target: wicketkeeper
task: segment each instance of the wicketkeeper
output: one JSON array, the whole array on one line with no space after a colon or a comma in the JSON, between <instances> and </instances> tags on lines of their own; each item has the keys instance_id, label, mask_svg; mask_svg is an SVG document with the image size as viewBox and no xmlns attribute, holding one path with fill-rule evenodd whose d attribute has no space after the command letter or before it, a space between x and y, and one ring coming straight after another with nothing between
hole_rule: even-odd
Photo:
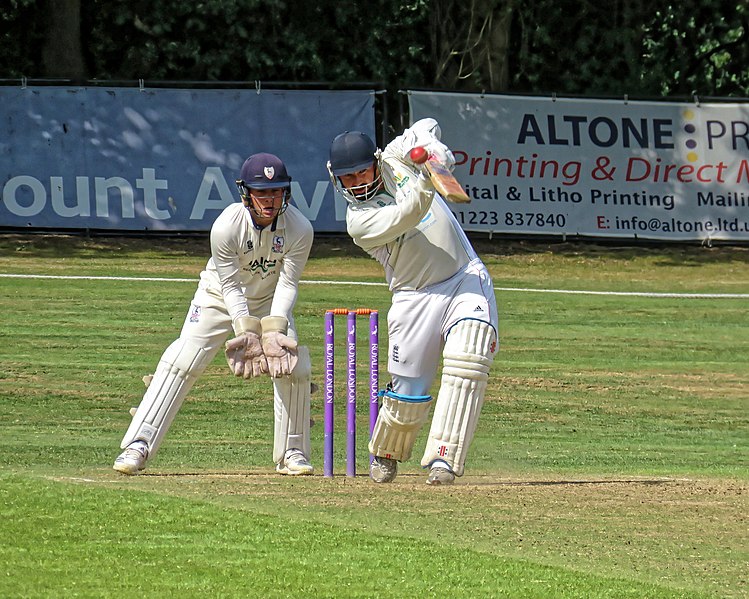
<instances>
[{"instance_id":1,"label":"wicketkeeper","mask_svg":"<svg viewBox=\"0 0 749 599\"><path fill-rule=\"evenodd\" d=\"M313 229L307 218L289 203L291 179L283 162L274 154L261 153L250 156L243 164L237 184L241 200L224 209L212 226L210 236L211 256L203 272L179 337L164 352L142 400L121 443L123 451L115 461L114 470L133 476L144 469L148 461L155 456L173 420L194 383L220 350L224 349L228 364L233 374L240 377L271 377L274 394L274 437L273 458L278 473L293 475L312 474L313 468L310 462L310 395L311 367L308 347L298 345L292 312L297 298L299 281L313 242Z\"/></svg>"},{"instance_id":2,"label":"wicketkeeper","mask_svg":"<svg viewBox=\"0 0 749 599\"><path fill-rule=\"evenodd\" d=\"M381 394L382 404L368 449L375 457L370 467L370 476L376 483L390 482L397 476L397 462L409 459L417 436L434 402L432 423L421 465L429 470L427 485L449 484L464 473L464 465L482 407L490 368L498 347L498 315L491 277L444 200L438 195L422 168L410 161L409 152L416 147L423 147L448 167L455 165L452 153L440 140L440 127L434 119L422 119L380 151L368 135L355 131L341 133L331 143L328 169L335 188L347 199L347 229L354 242L382 264L393 296L387 319L389 339L388 369L392 382ZM442 361L441 383L436 401L428 394Z\"/></svg>"}]
</instances>

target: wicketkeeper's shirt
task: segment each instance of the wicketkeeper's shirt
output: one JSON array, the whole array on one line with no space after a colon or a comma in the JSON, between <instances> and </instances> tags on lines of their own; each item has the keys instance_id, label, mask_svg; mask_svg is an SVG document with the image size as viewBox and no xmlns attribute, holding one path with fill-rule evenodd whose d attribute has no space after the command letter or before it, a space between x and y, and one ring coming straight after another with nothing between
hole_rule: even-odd
<instances>
[{"instance_id":1,"label":"wicketkeeper's shirt","mask_svg":"<svg viewBox=\"0 0 749 599\"><path fill-rule=\"evenodd\" d=\"M196 298L202 305L214 305L218 302L226 307L234 323L238 317L250 315L271 303L270 314L290 318L297 297L299 281L310 252L313 240L313 228L308 219L294 206L290 206L277 218L275 227L269 226L259 230L255 227L248 209L242 203L234 203L224 209L212 226L210 238L211 257L201 275Z\"/></svg>"}]
</instances>

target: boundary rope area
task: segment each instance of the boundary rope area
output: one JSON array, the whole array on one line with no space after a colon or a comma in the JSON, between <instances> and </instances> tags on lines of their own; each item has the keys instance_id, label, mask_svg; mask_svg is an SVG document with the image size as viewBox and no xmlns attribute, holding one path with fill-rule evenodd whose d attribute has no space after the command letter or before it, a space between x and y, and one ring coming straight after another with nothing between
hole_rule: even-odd
<instances>
[{"instance_id":1,"label":"boundary rope area","mask_svg":"<svg viewBox=\"0 0 749 599\"><path fill-rule=\"evenodd\" d=\"M749 293L673 293L651 292L627 292L580 290L548 289L519 288L494 287L494 291L507 292L540 293L548 293L578 295L625 296L661 298L703 299L749 299ZM197 279L156 277L90 276L60 275L41 275L0 273L0 278L41 279L74 280L109 280L113 281L197 283ZM301 280L299 284L329 285L387 286L387 283L350 281L331 281Z\"/></svg>"}]
</instances>

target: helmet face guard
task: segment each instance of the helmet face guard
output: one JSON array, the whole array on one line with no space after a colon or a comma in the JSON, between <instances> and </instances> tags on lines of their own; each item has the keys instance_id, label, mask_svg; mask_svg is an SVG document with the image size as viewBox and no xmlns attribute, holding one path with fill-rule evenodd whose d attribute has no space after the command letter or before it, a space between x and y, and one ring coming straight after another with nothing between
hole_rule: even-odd
<instances>
[{"instance_id":1,"label":"helmet face guard","mask_svg":"<svg viewBox=\"0 0 749 599\"><path fill-rule=\"evenodd\" d=\"M256 216L261 217L262 215L258 213L250 193L252 191L256 192L256 196L260 196L257 192L268 188L258 188L249 186L245 181L238 179L235 182L239 191L240 198L245 206L249 210ZM277 216L285 212L288 206L291 195L290 187L282 187L278 187L283 189L283 198L281 206L275 216Z\"/></svg>"},{"instance_id":2,"label":"helmet face guard","mask_svg":"<svg viewBox=\"0 0 749 599\"><path fill-rule=\"evenodd\" d=\"M330 150L330 158L327 164L328 171L335 190L339 192L350 204L369 200L379 191L382 186L380 163L380 151L370 137L359 131L348 131L339 135L333 140ZM345 188L340 179L341 176L357 172L367 168L375 164L373 182Z\"/></svg>"},{"instance_id":3,"label":"helmet face guard","mask_svg":"<svg viewBox=\"0 0 749 599\"><path fill-rule=\"evenodd\" d=\"M368 200L375 196L383 186L383 180L380 172L379 157L379 153L377 158L370 163L375 165L374 176L372 182L356 186L349 187L345 187L338 176L334 174L330 162L326 163L330 178L335 190L339 193L350 203L360 203Z\"/></svg>"}]
</instances>

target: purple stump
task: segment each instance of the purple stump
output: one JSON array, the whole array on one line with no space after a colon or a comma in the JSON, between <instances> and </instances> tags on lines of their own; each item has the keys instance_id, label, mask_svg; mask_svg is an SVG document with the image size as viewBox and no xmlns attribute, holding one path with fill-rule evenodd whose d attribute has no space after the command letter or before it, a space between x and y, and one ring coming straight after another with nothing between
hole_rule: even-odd
<instances>
[{"instance_id":1,"label":"purple stump","mask_svg":"<svg viewBox=\"0 0 749 599\"><path fill-rule=\"evenodd\" d=\"M369 415L369 436L370 440L377 420L379 408L378 398L379 388L379 352L378 329L378 312L373 310L370 314L370 392ZM374 456L370 453L370 464Z\"/></svg>"},{"instance_id":2,"label":"purple stump","mask_svg":"<svg viewBox=\"0 0 749 599\"><path fill-rule=\"evenodd\" d=\"M325 315L324 325L325 329L325 364L324 389L324 477L333 477L333 455L334 423L334 320L335 316L333 312L329 311Z\"/></svg>"},{"instance_id":3,"label":"purple stump","mask_svg":"<svg viewBox=\"0 0 749 599\"><path fill-rule=\"evenodd\" d=\"M347 471L347 476L354 477L356 474L356 318L357 316L355 311L349 311L347 320L348 330L347 345L348 343L347 362Z\"/></svg>"}]
</instances>

